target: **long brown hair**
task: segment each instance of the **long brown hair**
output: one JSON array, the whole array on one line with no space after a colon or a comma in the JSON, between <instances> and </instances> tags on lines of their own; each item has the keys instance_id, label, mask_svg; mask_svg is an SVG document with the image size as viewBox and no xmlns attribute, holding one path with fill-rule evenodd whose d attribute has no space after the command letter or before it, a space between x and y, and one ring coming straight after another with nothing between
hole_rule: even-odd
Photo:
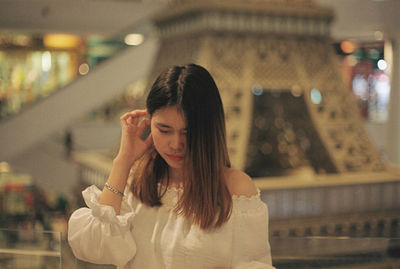
<instances>
[{"instance_id":1,"label":"long brown hair","mask_svg":"<svg viewBox=\"0 0 400 269\"><path fill-rule=\"evenodd\" d=\"M161 73L154 83L147 98L146 104L147 110L150 116L158 109L168 106L174 106L183 111L187 124L186 149L184 171L183 191L174 210L189 219L203 229L219 227L229 219L232 207L232 199L224 179L224 167L230 167L230 163L226 143L226 136L224 110L218 89L212 77L206 69L198 65L190 64L183 66L174 66ZM131 186L132 193L145 204L151 206L160 206L163 193L158 186L163 178L167 179L166 184L168 188L169 181L168 165L160 155L153 149L135 163L133 180Z\"/></svg>"}]
</instances>

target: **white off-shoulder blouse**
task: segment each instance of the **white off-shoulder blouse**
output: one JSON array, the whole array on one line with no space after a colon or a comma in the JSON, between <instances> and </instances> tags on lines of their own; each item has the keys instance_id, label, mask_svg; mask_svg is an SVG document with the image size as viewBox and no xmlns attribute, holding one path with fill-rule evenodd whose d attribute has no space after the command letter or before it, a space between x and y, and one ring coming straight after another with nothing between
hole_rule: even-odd
<instances>
[{"instance_id":1,"label":"white off-shoulder blouse","mask_svg":"<svg viewBox=\"0 0 400 269\"><path fill-rule=\"evenodd\" d=\"M117 216L112 206L98 204L98 198L101 192L97 187L91 186L83 191L83 196L88 208L84 207L77 210L70 216L68 231L68 240L74 254L78 259L99 264L113 264L122 269L169 268L173 269L188 268L192 269L205 268L266 269L273 269L268 238L268 213L267 206L261 201L259 193L251 197L237 196L232 197L233 202L232 213L228 221L221 227L217 229L202 230L185 218L175 213L173 209L177 202L181 189L169 188L162 198L163 205L159 207L150 207L142 204L127 188L121 206L121 213Z\"/></svg>"}]
</instances>

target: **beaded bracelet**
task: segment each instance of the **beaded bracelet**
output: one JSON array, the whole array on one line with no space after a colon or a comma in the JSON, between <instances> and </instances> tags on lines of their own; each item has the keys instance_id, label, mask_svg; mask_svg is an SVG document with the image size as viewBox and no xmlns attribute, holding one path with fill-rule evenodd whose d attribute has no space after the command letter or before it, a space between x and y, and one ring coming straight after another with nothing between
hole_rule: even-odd
<instances>
[{"instance_id":1,"label":"beaded bracelet","mask_svg":"<svg viewBox=\"0 0 400 269\"><path fill-rule=\"evenodd\" d=\"M106 188L116 194L122 196L124 196L124 193L123 193L111 186L106 182L105 185Z\"/></svg>"}]
</instances>

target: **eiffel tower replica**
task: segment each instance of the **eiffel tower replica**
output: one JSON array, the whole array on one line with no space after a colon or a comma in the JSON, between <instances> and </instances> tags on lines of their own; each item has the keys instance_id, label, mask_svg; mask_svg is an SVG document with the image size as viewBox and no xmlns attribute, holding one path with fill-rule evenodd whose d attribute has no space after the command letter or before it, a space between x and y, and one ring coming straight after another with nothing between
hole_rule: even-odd
<instances>
[{"instance_id":1,"label":"eiffel tower replica","mask_svg":"<svg viewBox=\"0 0 400 269\"><path fill-rule=\"evenodd\" d=\"M349 88L344 82L337 57L331 44L330 27L334 15L332 10L318 5L310 0L209 0L203 1L186 0L182 1L169 1L169 7L162 13L153 18L160 38L160 49L149 81L154 81L156 75L170 65L183 64L194 62L207 68L213 76L220 90L227 119L227 131L229 151L233 167L245 170L251 177L266 177L293 174L305 168L316 174L324 174L356 172L372 172L385 173L386 169L376 148L367 135L354 98Z\"/></svg>"}]
</instances>

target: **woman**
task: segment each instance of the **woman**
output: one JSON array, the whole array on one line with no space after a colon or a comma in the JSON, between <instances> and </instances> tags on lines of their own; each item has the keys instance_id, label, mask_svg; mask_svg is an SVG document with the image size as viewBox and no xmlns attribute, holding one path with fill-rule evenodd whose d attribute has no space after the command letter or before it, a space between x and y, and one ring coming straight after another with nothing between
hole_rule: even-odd
<instances>
[{"instance_id":1,"label":"woman","mask_svg":"<svg viewBox=\"0 0 400 269\"><path fill-rule=\"evenodd\" d=\"M272 268L268 236L268 214L266 205L260 200L259 192L250 178L245 173L231 168L226 143L224 112L219 92L211 75L201 66L191 64L183 66L174 66L162 73L154 83L147 99L147 110L136 110L121 116L122 134L119 152L114 160L110 175L102 191L92 186L82 192L88 208L81 208L74 212L69 221L68 239L76 257L93 263L114 264L121 268L267 268ZM149 124L151 132L147 138L143 138L144 131Z\"/></svg>"}]
</instances>

